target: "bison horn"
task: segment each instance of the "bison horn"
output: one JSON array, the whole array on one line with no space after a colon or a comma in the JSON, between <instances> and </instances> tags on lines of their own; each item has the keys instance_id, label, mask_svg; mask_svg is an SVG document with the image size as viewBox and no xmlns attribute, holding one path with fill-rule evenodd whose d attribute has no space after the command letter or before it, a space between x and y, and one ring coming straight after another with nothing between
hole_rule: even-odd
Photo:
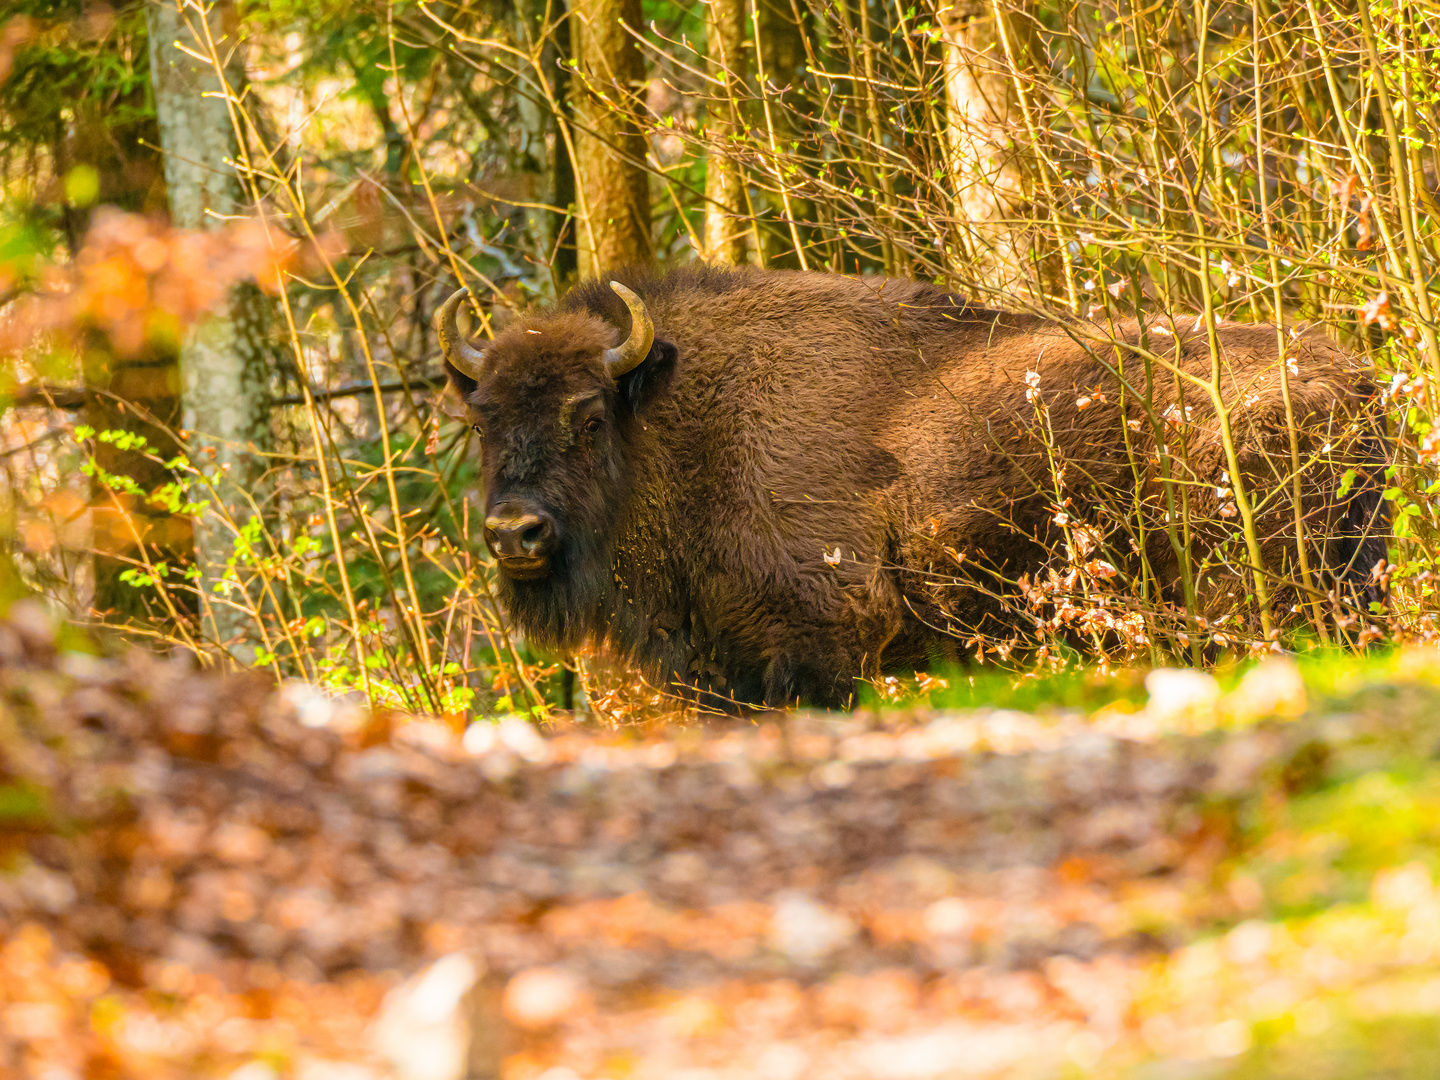
<instances>
[{"instance_id":1,"label":"bison horn","mask_svg":"<svg viewBox=\"0 0 1440 1080\"><path fill-rule=\"evenodd\" d=\"M434 326L444 358L455 368L472 379L478 380L483 377L485 355L484 351L473 346L460 335L456 321L457 310L460 303L471 291L467 288L461 288L450 296L436 313L434 319Z\"/></svg>"},{"instance_id":2,"label":"bison horn","mask_svg":"<svg viewBox=\"0 0 1440 1080\"><path fill-rule=\"evenodd\" d=\"M619 282L611 281L609 286L625 303L631 313L632 325L628 338L618 346L605 350L604 361L607 373L615 379L635 369L648 355L654 340L654 327L642 301L634 292Z\"/></svg>"}]
</instances>

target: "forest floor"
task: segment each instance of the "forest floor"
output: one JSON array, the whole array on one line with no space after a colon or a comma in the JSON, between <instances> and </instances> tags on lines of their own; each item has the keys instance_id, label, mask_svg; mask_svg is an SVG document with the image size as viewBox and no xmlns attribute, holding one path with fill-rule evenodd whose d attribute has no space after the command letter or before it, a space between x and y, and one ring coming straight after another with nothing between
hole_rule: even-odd
<instances>
[{"instance_id":1,"label":"forest floor","mask_svg":"<svg viewBox=\"0 0 1440 1080\"><path fill-rule=\"evenodd\" d=\"M1313 671L1282 658L1253 669L1225 692L1203 678L1170 674L1093 709L902 708L612 732L557 726L542 736L519 718L459 734L439 723L375 715L298 685L275 694L266 678L211 675L137 651L112 660L67 649L65 632L23 601L0 630L0 1078L395 1080L651 1080L919 1080L954 1077L1291 1078L1433 1077L1440 1042L1440 653L1412 650Z\"/></svg>"}]
</instances>

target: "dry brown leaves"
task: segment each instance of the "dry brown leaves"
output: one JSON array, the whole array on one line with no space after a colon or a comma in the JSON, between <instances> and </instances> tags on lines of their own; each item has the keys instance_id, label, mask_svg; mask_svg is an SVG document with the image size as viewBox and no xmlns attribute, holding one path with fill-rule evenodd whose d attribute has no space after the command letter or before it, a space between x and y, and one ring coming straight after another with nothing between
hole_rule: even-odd
<instances>
[{"instance_id":1,"label":"dry brown leaves","mask_svg":"<svg viewBox=\"0 0 1440 1080\"><path fill-rule=\"evenodd\" d=\"M1132 1006L1144 967L1170 943L1154 937L1156 923L1234 914L1202 887L1225 843L1196 801L1242 787L1286 745L1274 732L1236 740L1218 755L1213 741L1138 742L1013 714L809 717L629 736L562 728L542 739L512 726L465 747L437 723L347 724L303 693L273 694L262 677L219 676L135 651L118 661L56 652L52 625L24 603L0 629L0 774L7 870L0 878L0 1074L21 1077L445 1077L469 1074L528 1078L716 1076L936 1077L1090 1058L1138 1024ZM374 1019L401 979L443 958L422 981L391 997L386 1023Z\"/></svg>"}]
</instances>

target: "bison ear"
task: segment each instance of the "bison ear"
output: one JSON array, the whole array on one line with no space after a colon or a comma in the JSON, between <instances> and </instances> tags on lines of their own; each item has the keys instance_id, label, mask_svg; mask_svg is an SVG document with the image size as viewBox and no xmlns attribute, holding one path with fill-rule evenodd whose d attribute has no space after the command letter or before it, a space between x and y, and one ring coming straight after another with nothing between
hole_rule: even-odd
<instances>
[{"instance_id":1,"label":"bison ear","mask_svg":"<svg viewBox=\"0 0 1440 1080\"><path fill-rule=\"evenodd\" d=\"M444 365L446 375L450 384L463 404L469 397L477 387L477 381L463 373L446 361Z\"/></svg>"},{"instance_id":2,"label":"bison ear","mask_svg":"<svg viewBox=\"0 0 1440 1080\"><path fill-rule=\"evenodd\" d=\"M634 414L639 415L668 383L673 372L678 351L675 345L657 337L644 360L636 367L618 379L617 388L620 398Z\"/></svg>"},{"instance_id":3,"label":"bison ear","mask_svg":"<svg viewBox=\"0 0 1440 1080\"><path fill-rule=\"evenodd\" d=\"M669 342L657 337L645 357L635 369L622 375L616 385L622 400L637 417L670 381L670 377L675 369L675 359L680 351Z\"/></svg>"}]
</instances>

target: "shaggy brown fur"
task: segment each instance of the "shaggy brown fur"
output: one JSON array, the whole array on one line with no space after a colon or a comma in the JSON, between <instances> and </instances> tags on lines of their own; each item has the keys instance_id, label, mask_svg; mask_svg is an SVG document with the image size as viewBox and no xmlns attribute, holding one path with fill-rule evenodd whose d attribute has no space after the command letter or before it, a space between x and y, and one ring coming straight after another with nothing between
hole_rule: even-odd
<instances>
[{"instance_id":1,"label":"shaggy brown fur","mask_svg":"<svg viewBox=\"0 0 1440 1080\"><path fill-rule=\"evenodd\" d=\"M487 507L519 501L547 512L559 525L559 546L541 580L500 579L501 597L522 632L562 650L597 645L637 664L650 680L715 702L844 704L858 678L955 655L956 641L934 628L1004 619L1002 607L982 589L949 588L943 603L926 583L954 550L1013 579L1042 565L1055 531L1050 463L1026 391L1026 371L1037 372L1076 515L1091 513L1102 499L1124 510L1136 489L1126 431L1147 494L1157 505L1150 421L1137 401L1146 384L1145 363L1135 351L1080 343L1099 328L977 308L933 285L805 273L690 267L659 277L616 275L642 297L657 330L647 361L617 382L606 375L599 355L630 329L624 304L599 281L580 285L552 312L532 314L504 331L490 347L482 381L449 371L481 434ZM1225 399L1234 402L1245 470L1264 491L1282 485L1290 461L1272 327L1225 325L1219 329ZM1293 343L1292 397L1305 457L1366 409L1373 389L1355 361L1317 334ZM1334 447L1306 475L1317 543L1314 559L1338 579L1361 580L1385 547L1374 537L1375 487L1362 479L1347 499L1338 498ZM1159 426L1168 441L1187 439L1195 509L1213 511L1224 462L1203 390L1185 388L1190 422ZM1268 558L1279 568L1287 548L1288 499L1272 497L1260 508ZM1211 349L1186 318L1179 338L1182 369L1209 378ZM1149 551L1173 600L1179 571L1167 538L1157 530ZM1153 399L1160 414L1175 400L1175 377L1153 363ZM1178 338L1151 332L1150 352L1173 359ZM1234 588L1236 581L1213 575L1205 588ZM1124 341L1139 342L1134 322L1118 328ZM1131 389L1116 382L1117 355Z\"/></svg>"}]
</instances>

